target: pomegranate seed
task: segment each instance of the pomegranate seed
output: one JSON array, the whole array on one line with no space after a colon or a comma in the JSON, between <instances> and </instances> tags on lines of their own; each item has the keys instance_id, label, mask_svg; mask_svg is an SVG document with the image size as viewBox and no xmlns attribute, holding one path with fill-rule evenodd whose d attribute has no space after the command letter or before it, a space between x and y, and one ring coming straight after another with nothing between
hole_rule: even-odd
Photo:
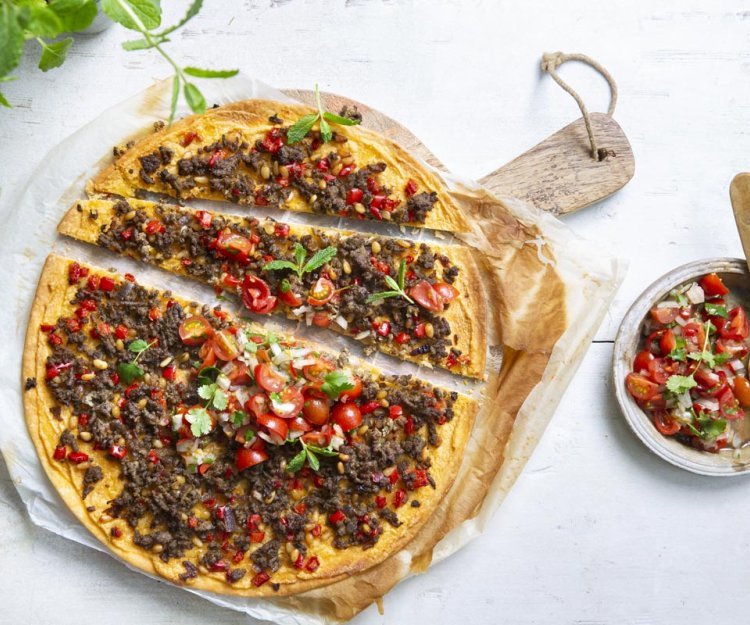
<instances>
[{"instance_id":1,"label":"pomegranate seed","mask_svg":"<svg viewBox=\"0 0 750 625\"><path fill-rule=\"evenodd\" d=\"M363 191L358 188L353 188L348 191L346 198L346 203L351 205L355 203L360 202L363 196Z\"/></svg>"},{"instance_id":2,"label":"pomegranate seed","mask_svg":"<svg viewBox=\"0 0 750 625\"><path fill-rule=\"evenodd\" d=\"M405 423L404 427L404 431L407 436L413 434L415 430L414 422L412 416L408 416Z\"/></svg>"},{"instance_id":3,"label":"pomegranate seed","mask_svg":"<svg viewBox=\"0 0 750 625\"><path fill-rule=\"evenodd\" d=\"M372 326L373 330L380 336L388 336L391 332L391 324L387 321L373 321Z\"/></svg>"},{"instance_id":4,"label":"pomegranate seed","mask_svg":"<svg viewBox=\"0 0 750 625\"><path fill-rule=\"evenodd\" d=\"M112 537L117 538L123 537L122 536L122 530L118 527L113 527L110 532Z\"/></svg>"},{"instance_id":5,"label":"pomegranate seed","mask_svg":"<svg viewBox=\"0 0 750 625\"><path fill-rule=\"evenodd\" d=\"M394 470L388 478L391 484L395 484L398 480L399 478L399 474L397 470Z\"/></svg>"},{"instance_id":6,"label":"pomegranate seed","mask_svg":"<svg viewBox=\"0 0 750 625\"><path fill-rule=\"evenodd\" d=\"M147 222L145 229L146 234L150 235L158 233L165 233L166 229L165 225L161 221L154 219Z\"/></svg>"},{"instance_id":7,"label":"pomegranate seed","mask_svg":"<svg viewBox=\"0 0 750 625\"><path fill-rule=\"evenodd\" d=\"M329 521L333 524L335 524L342 521L346 518L346 516L343 511L339 510L337 510L329 516Z\"/></svg>"},{"instance_id":8,"label":"pomegranate seed","mask_svg":"<svg viewBox=\"0 0 750 625\"><path fill-rule=\"evenodd\" d=\"M58 335L54 333L50 333L48 336L48 340L50 344L54 346L58 346L62 344L63 342L63 338Z\"/></svg>"},{"instance_id":9,"label":"pomegranate seed","mask_svg":"<svg viewBox=\"0 0 750 625\"><path fill-rule=\"evenodd\" d=\"M187 147L195 140L200 140L200 136L196 133L192 131L185 133L181 142L183 147Z\"/></svg>"},{"instance_id":10,"label":"pomegranate seed","mask_svg":"<svg viewBox=\"0 0 750 625\"><path fill-rule=\"evenodd\" d=\"M311 533L312 537L318 537L322 534L322 529L321 525L317 524L312 528Z\"/></svg>"},{"instance_id":11,"label":"pomegranate seed","mask_svg":"<svg viewBox=\"0 0 750 625\"><path fill-rule=\"evenodd\" d=\"M124 339L128 337L128 328L123 325L118 325L115 329L115 334L116 338L120 339Z\"/></svg>"},{"instance_id":12,"label":"pomegranate seed","mask_svg":"<svg viewBox=\"0 0 750 625\"><path fill-rule=\"evenodd\" d=\"M65 446L57 446L54 451L53 456L54 459L60 461L65 459L67 454L67 450Z\"/></svg>"},{"instance_id":13,"label":"pomegranate seed","mask_svg":"<svg viewBox=\"0 0 750 625\"><path fill-rule=\"evenodd\" d=\"M277 223L275 226L275 235L280 238L285 238L289 235L290 229L288 224Z\"/></svg>"},{"instance_id":14,"label":"pomegranate seed","mask_svg":"<svg viewBox=\"0 0 750 625\"><path fill-rule=\"evenodd\" d=\"M244 559L245 553L245 552L241 550L237 550L234 555L232 559L233 564L238 564Z\"/></svg>"},{"instance_id":15,"label":"pomegranate seed","mask_svg":"<svg viewBox=\"0 0 750 625\"><path fill-rule=\"evenodd\" d=\"M399 405L393 405L389 407L389 415L391 419L396 419L403 415L403 408Z\"/></svg>"},{"instance_id":16,"label":"pomegranate seed","mask_svg":"<svg viewBox=\"0 0 750 625\"><path fill-rule=\"evenodd\" d=\"M154 450L150 450L147 456L147 457L149 461L153 464L155 464L159 461L159 457L158 456Z\"/></svg>"},{"instance_id":17,"label":"pomegranate seed","mask_svg":"<svg viewBox=\"0 0 750 625\"><path fill-rule=\"evenodd\" d=\"M304 568L309 572L314 572L319 568L320 564L319 559L315 556L311 556L308 560Z\"/></svg>"},{"instance_id":18,"label":"pomegranate seed","mask_svg":"<svg viewBox=\"0 0 750 625\"><path fill-rule=\"evenodd\" d=\"M120 237L124 240L128 241L129 240L133 237L133 228L131 227L132 228L127 228L123 230L120 234Z\"/></svg>"},{"instance_id":19,"label":"pomegranate seed","mask_svg":"<svg viewBox=\"0 0 750 625\"><path fill-rule=\"evenodd\" d=\"M163 369L162 374L163 378L170 381L174 381L176 376L176 366L172 364L168 366Z\"/></svg>"},{"instance_id":20,"label":"pomegranate seed","mask_svg":"<svg viewBox=\"0 0 750 625\"><path fill-rule=\"evenodd\" d=\"M226 154L222 149L218 149L214 151L209 159L207 164L209 168L213 168L219 160L225 158Z\"/></svg>"},{"instance_id":21,"label":"pomegranate seed","mask_svg":"<svg viewBox=\"0 0 750 625\"><path fill-rule=\"evenodd\" d=\"M114 279L107 276L105 276L100 279L99 284L99 289L103 291L110 292L114 290L116 284Z\"/></svg>"},{"instance_id":22,"label":"pomegranate seed","mask_svg":"<svg viewBox=\"0 0 750 625\"><path fill-rule=\"evenodd\" d=\"M414 333L415 337L419 338L423 338L426 336L425 323L420 323L415 326Z\"/></svg>"},{"instance_id":23,"label":"pomegranate seed","mask_svg":"<svg viewBox=\"0 0 750 625\"><path fill-rule=\"evenodd\" d=\"M386 501L386 497L381 495L381 496L376 496L375 501L377 508L381 509L385 508L387 502Z\"/></svg>"},{"instance_id":24,"label":"pomegranate seed","mask_svg":"<svg viewBox=\"0 0 750 625\"><path fill-rule=\"evenodd\" d=\"M109 453L113 458L118 459L123 459L127 454L127 448L123 446L117 445L112 445L110 448Z\"/></svg>"},{"instance_id":25,"label":"pomegranate seed","mask_svg":"<svg viewBox=\"0 0 750 625\"><path fill-rule=\"evenodd\" d=\"M330 164L327 158L321 158L316 164L316 169L320 171L326 172L330 169Z\"/></svg>"},{"instance_id":26,"label":"pomegranate seed","mask_svg":"<svg viewBox=\"0 0 750 625\"><path fill-rule=\"evenodd\" d=\"M409 335L405 332L401 332L396 335L395 340L397 344L404 344L409 343L410 339Z\"/></svg>"},{"instance_id":27,"label":"pomegranate seed","mask_svg":"<svg viewBox=\"0 0 750 625\"><path fill-rule=\"evenodd\" d=\"M254 531L250 533L250 541L253 543L262 543L265 537L265 533L262 531Z\"/></svg>"},{"instance_id":28,"label":"pomegranate seed","mask_svg":"<svg viewBox=\"0 0 750 625\"><path fill-rule=\"evenodd\" d=\"M300 553L294 563L294 567L297 569L302 569L304 566L304 560L305 562L304 556Z\"/></svg>"},{"instance_id":29,"label":"pomegranate seed","mask_svg":"<svg viewBox=\"0 0 750 625\"><path fill-rule=\"evenodd\" d=\"M162 311L156 308L152 308L151 310L150 308L148 315L150 320L152 321L156 321L162 317Z\"/></svg>"},{"instance_id":30,"label":"pomegranate seed","mask_svg":"<svg viewBox=\"0 0 750 625\"><path fill-rule=\"evenodd\" d=\"M213 572L225 572L228 568L228 563L223 560L219 560L213 564L208 569Z\"/></svg>"},{"instance_id":31,"label":"pomegranate seed","mask_svg":"<svg viewBox=\"0 0 750 625\"><path fill-rule=\"evenodd\" d=\"M400 489L395 492L393 499L393 504L395 508L402 506L405 502L407 497L406 492L402 489Z\"/></svg>"},{"instance_id":32,"label":"pomegranate seed","mask_svg":"<svg viewBox=\"0 0 750 625\"><path fill-rule=\"evenodd\" d=\"M198 525L198 520L196 517L192 516L188 518L188 526L193 529L195 529Z\"/></svg>"},{"instance_id":33,"label":"pomegranate seed","mask_svg":"<svg viewBox=\"0 0 750 625\"><path fill-rule=\"evenodd\" d=\"M340 172L338 176L342 178L347 176L353 172L356 168L356 165L352 164L343 167Z\"/></svg>"},{"instance_id":34,"label":"pomegranate seed","mask_svg":"<svg viewBox=\"0 0 750 625\"><path fill-rule=\"evenodd\" d=\"M407 196L413 196L416 192L418 188L417 184L413 179L409 179L406 185L405 186L405 192Z\"/></svg>"},{"instance_id":35,"label":"pomegranate seed","mask_svg":"<svg viewBox=\"0 0 750 625\"><path fill-rule=\"evenodd\" d=\"M366 402L360 406L360 411L362 415L366 415L371 413L381 407L379 400L371 400Z\"/></svg>"},{"instance_id":36,"label":"pomegranate seed","mask_svg":"<svg viewBox=\"0 0 750 625\"><path fill-rule=\"evenodd\" d=\"M270 575L265 572L261 572L254 576L252 580L252 585L258 587L264 584L270 579Z\"/></svg>"},{"instance_id":37,"label":"pomegranate seed","mask_svg":"<svg viewBox=\"0 0 750 625\"><path fill-rule=\"evenodd\" d=\"M135 277L133 274L129 273L125 273L124 276L125 279L131 282L135 282Z\"/></svg>"}]
</instances>

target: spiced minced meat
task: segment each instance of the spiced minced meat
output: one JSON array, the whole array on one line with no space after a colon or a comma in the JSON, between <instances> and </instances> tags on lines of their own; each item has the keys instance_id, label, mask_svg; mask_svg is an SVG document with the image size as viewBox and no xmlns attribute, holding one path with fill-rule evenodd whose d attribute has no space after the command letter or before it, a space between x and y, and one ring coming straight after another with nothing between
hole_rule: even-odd
<instances>
[{"instance_id":1,"label":"spiced minced meat","mask_svg":"<svg viewBox=\"0 0 750 625\"><path fill-rule=\"evenodd\" d=\"M377 544L386 526L399 527L401 507L419 506L420 491L434 487L429 450L441 445L439 427L452 419L457 394L444 392L408 376L377 377L356 371L357 386L342 386L357 399L334 401L330 423L312 426L300 416L306 435L328 436L328 452L307 460L292 435L279 441L267 421L255 420L238 399L242 385L264 384L260 352L279 355L279 337L254 335L238 326L220 308L185 308L167 294L143 288L128 274L123 281L98 275L72 262L68 281L76 286L72 314L40 328L50 346L44 382L57 403L72 419L54 449L54 461L86 466L81 495L85 500L103 478L103 470L86 451L92 446L120 464L121 490L103 512L111 517L111 540L121 539L123 526L132 527L135 544L167 561L177 558L185 570L179 577L186 582L208 572L222 572L231 584L251 574L253 586L264 585L283 564L312 573L322 564L310 547L310 537L328 540L337 549L368 549ZM227 388L218 377L212 389L226 388L223 409L205 410L204 377L219 337L247 337L254 343L243 352L258 360L253 377L238 359L218 367L234 364L242 374ZM201 318L215 338L198 345L188 330ZM354 429L341 431L338 411L359 416ZM349 366L345 353L335 363L316 361L333 368ZM190 415L211 413L206 422L190 421ZM200 545L200 558L194 562L190 552ZM271 394L272 411L283 409ZM298 350L291 342L284 350Z\"/></svg>"}]
</instances>

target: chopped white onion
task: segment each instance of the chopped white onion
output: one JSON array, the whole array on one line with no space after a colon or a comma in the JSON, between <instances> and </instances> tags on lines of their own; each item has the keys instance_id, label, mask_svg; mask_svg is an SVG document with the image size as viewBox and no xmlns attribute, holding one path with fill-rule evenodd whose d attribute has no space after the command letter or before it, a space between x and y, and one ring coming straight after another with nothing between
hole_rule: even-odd
<instances>
[{"instance_id":1,"label":"chopped white onion","mask_svg":"<svg viewBox=\"0 0 750 625\"><path fill-rule=\"evenodd\" d=\"M281 354L283 350L282 350L281 346L277 343L271 343L270 348L274 356L277 357Z\"/></svg>"},{"instance_id":2,"label":"chopped white onion","mask_svg":"<svg viewBox=\"0 0 750 625\"><path fill-rule=\"evenodd\" d=\"M370 336L371 335L371 331L369 330L365 330L354 336L355 340L362 340Z\"/></svg>"},{"instance_id":3,"label":"chopped white onion","mask_svg":"<svg viewBox=\"0 0 750 625\"><path fill-rule=\"evenodd\" d=\"M719 412L719 400L712 398L698 398L694 402L709 412Z\"/></svg>"},{"instance_id":4,"label":"chopped white onion","mask_svg":"<svg viewBox=\"0 0 750 625\"><path fill-rule=\"evenodd\" d=\"M267 433L263 432L257 432L257 435L265 441L271 444L274 444L271 438Z\"/></svg>"},{"instance_id":5,"label":"chopped white onion","mask_svg":"<svg viewBox=\"0 0 750 625\"><path fill-rule=\"evenodd\" d=\"M738 372L745 369L745 367L741 359L736 358L731 360L728 363L729 366L733 371Z\"/></svg>"},{"instance_id":6,"label":"chopped white onion","mask_svg":"<svg viewBox=\"0 0 750 625\"><path fill-rule=\"evenodd\" d=\"M197 443L197 439L189 439L185 438L187 439L182 439L178 441L176 445L176 449L178 453L186 453L194 449Z\"/></svg>"},{"instance_id":7,"label":"chopped white onion","mask_svg":"<svg viewBox=\"0 0 750 625\"><path fill-rule=\"evenodd\" d=\"M236 398L242 406L248 401L250 397L250 393L248 391L247 387L241 386L238 386L234 392Z\"/></svg>"},{"instance_id":8,"label":"chopped white onion","mask_svg":"<svg viewBox=\"0 0 750 625\"><path fill-rule=\"evenodd\" d=\"M656 308L680 308L680 304L677 302L673 300L664 300L666 301L659 302L656 306Z\"/></svg>"},{"instance_id":9,"label":"chopped white onion","mask_svg":"<svg viewBox=\"0 0 750 625\"><path fill-rule=\"evenodd\" d=\"M288 433L288 439L293 440L295 440L301 437L304 433L305 432L299 431L293 431Z\"/></svg>"},{"instance_id":10,"label":"chopped white onion","mask_svg":"<svg viewBox=\"0 0 750 625\"><path fill-rule=\"evenodd\" d=\"M176 415L172 415L172 427L173 431L175 431L179 430L183 423L183 415L179 414L174 414Z\"/></svg>"},{"instance_id":11,"label":"chopped white onion","mask_svg":"<svg viewBox=\"0 0 750 625\"><path fill-rule=\"evenodd\" d=\"M311 310L309 306L300 306L302 307L295 308L291 310L291 311L293 315L298 317L307 312Z\"/></svg>"},{"instance_id":12,"label":"chopped white onion","mask_svg":"<svg viewBox=\"0 0 750 625\"><path fill-rule=\"evenodd\" d=\"M311 358L303 358L298 360L294 360L292 364L293 364L294 368L298 370L306 366L315 364L317 359Z\"/></svg>"},{"instance_id":13,"label":"chopped white onion","mask_svg":"<svg viewBox=\"0 0 750 625\"><path fill-rule=\"evenodd\" d=\"M231 384L231 381L225 373L221 373L217 376L216 383L220 389L227 390Z\"/></svg>"},{"instance_id":14,"label":"chopped white onion","mask_svg":"<svg viewBox=\"0 0 750 625\"><path fill-rule=\"evenodd\" d=\"M311 326L312 324L312 320L314 316L314 312L310 310L306 311L305 320L307 326Z\"/></svg>"},{"instance_id":15,"label":"chopped white onion","mask_svg":"<svg viewBox=\"0 0 750 625\"><path fill-rule=\"evenodd\" d=\"M340 315L336 317L335 321L341 328L345 330L348 329L348 324L347 320L342 316L344 315Z\"/></svg>"},{"instance_id":16,"label":"chopped white onion","mask_svg":"<svg viewBox=\"0 0 750 625\"><path fill-rule=\"evenodd\" d=\"M689 301L693 304L700 304L704 303L705 299L705 295L703 289L696 283L692 283L685 293L685 294Z\"/></svg>"},{"instance_id":17,"label":"chopped white onion","mask_svg":"<svg viewBox=\"0 0 750 625\"><path fill-rule=\"evenodd\" d=\"M312 350L309 348L294 348L289 350L290 357L294 359L298 359L308 355Z\"/></svg>"},{"instance_id":18,"label":"chopped white onion","mask_svg":"<svg viewBox=\"0 0 750 625\"><path fill-rule=\"evenodd\" d=\"M675 321L680 327L685 326L688 322L689 324L689 320L685 319L681 316L678 315L675 320Z\"/></svg>"}]
</instances>

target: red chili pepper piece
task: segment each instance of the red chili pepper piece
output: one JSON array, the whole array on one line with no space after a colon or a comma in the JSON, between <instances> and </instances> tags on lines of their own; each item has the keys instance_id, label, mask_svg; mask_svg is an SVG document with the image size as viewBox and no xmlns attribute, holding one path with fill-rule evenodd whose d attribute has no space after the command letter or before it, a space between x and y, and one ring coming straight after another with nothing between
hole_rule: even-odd
<instances>
[{"instance_id":1,"label":"red chili pepper piece","mask_svg":"<svg viewBox=\"0 0 750 625\"><path fill-rule=\"evenodd\" d=\"M305 565L305 569L309 572L313 572L317 570L320 565L320 560L315 556L310 557Z\"/></svg>"},{"instance_id":2,"label":"red chili pepper piece","mask_svg":"<svg viewBox=\"0 0 750 625\"><path fill-rule=\"evenodd\" d=\"M80 464L89 460L89 456L85 453L81 452L72 452L68 454L68 460L76 464Z\"/></svg>"},{"instance_id":3,"label":"red chili pepper piece","mask_svg":"<svg viewBox=\"0 0 750 625\"><path fill-rule=\"evenodd\" d=\"M73 262L68 269L68 277L70 285L79 283L81 278L86 277L89 273L89 268L83 267L77 262Z\"/></svg>"},{"instance_id":4,"label":"red chili pepper piece","mask_svg":"<svg viewBox=\"0 0 750 625\"><path fill-rule=\"evenodd\" d=\"M395 508L402 506L405 502L407 498L406 491L400 489L395 492L393 499L393 504Z\"/></svg>"},{"instance_id":5,"label":"red chili pepper piece","mask_svg":"<svg viewBox=\"0 0 750 625\"><path fill-rule=\"evenodd\" d=\"M261 572L254 576L252 580L252 585L258 587L264 584L270 579L270 575L265 572Z\"/></svg>"},{"instance_id":6,"label":"red chili pepper piece","mask_svg":"<svg viewBox=\"0 0 750 625\"><path fill-rule=\"evenodd\" d=\"M109 455L116 459L123 459L127 454L127 448L123 446L117 445L112 445L109 451Z\"/></svg>"},{"instance_id":7,"label":"red chili pepper piece","mask_svg":"<svg viewBox=\"0 0 750 625\"><path fill-rule=\"evenodd\" d=\"M337 510L329 516L329 521L333 524L339 523L347 518L344 512L340 510Z\"/></svg>"},{"instance_id":8,"label":"red chili pepper piece","mask_svg":"<svg viewBox=\"0 0 750 625\"><path fill-rule=\"evenodd\" d=\"M407 436L408 436L414 433L415 429L414 422L412 416L408 416L406 420L406 422L404 426L404 431Z\"/></svg>"},{"instance_id":9,"label":"red chili pepper piece","mask_svg":"<svg viewBox=\"0 0 750 625\"><path fill-rule=\"evenodd\" d=\"M387 502L385 496L376 496L375 501L377 508L381 509L385 508Z\"/></svg>"},{"instance_id":10,"label":"red chili pepper piece","mask_svg":"<svg viewBox=\"0 0 750 625\"><path fill-rule=\"evenodd\" d=\"M372 413L377 409L381 407L379 400L371 400L364 403L360 406L360 411L362 415L366 415Z\"/></svg>"},{"instance_id":11,"label":"red chili pepper piece","mask_svg":"<svg viewBox=\"0 0 750 625\"><path fill-rule=\"evenodd\" d=\"M403 410L402 406L398 405L389 406L389 415L391 419L396 419L403 415Z\"/></svg>"},{"instance_id":12,"label":"red chili pepper piece","mask_svg":"<svg viewBox=\"0 0 750 625\"><path fill-rule=\"evenodd\" d=\"M171 364L162 370L162 374L163 378L170 381L174 381L176 376L176 371L177 369L175 365Z\"/></svg>"},{"instance_id":13,"label":"red chili pepper piece","mask_svg":"<svg viewBox=\"0 0 750 625\"><path fill-rule=\"evenodd\" d=\"M407 196L413 196L416 192L418 188L417 184L413 179L409 179L405 186L405 192Z\"/></svg>"},{"instance_id":14,"label":"red chili pepper piece","mask_svg":"<svg viewBox=\"0 0 750 625\"><path fill-rule=\"evenodd\" d=\"M54 451L53 456L54 459L60 461L65 459L67 454L67 448L64 446L57 446Z\"/></svg>"}]
</instances>

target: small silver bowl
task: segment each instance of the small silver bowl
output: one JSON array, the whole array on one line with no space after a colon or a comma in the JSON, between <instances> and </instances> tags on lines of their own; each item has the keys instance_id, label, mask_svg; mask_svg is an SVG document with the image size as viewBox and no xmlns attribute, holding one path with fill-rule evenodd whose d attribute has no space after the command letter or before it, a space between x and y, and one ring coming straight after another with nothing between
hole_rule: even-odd
<instances>
[{"instance_id":1,"label":"small silver bowl","mask_svg":"<svg viewBox=\"0 0 750 625\"><path fill-rule=\"evenodd\" d=\"M665 436L658 432L648 415L641 409L626 389L625 378L631 370L634 358L644 343L642 329L651 308L665 297L674 288L713 272L718 273L740 303L750 308L750 274L745 260L729 258L719 258L693 262L677 268L658 279L641 294L624 316L614 344L613 363L613 383L617 400L630 427L646 446L658 456L678 467L698 474L710 476L732 476L750 472L750 444L738 449L726 449L717 453L705 452L688 446L671 437ZM750 421L750 414L746 419L746 428Z\"/></svg>"}]
</instances>

